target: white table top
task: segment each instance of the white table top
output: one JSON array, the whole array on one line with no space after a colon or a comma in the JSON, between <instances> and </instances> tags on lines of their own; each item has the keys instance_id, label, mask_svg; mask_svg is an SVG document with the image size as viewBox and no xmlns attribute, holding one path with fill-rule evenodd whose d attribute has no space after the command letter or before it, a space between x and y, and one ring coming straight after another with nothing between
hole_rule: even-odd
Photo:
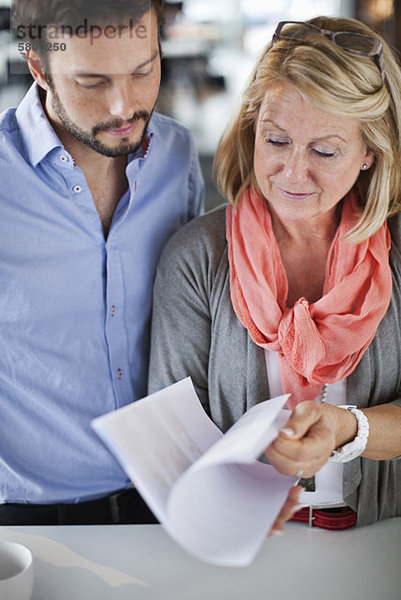
<instances>
[{"instance_id":1,"label":"white table top","mask_svg":"<svg viewBox=\"0 0 401 600\"><path fill-rule=\"evenodd\" d=\"M367 527L331 532L319 529L310 529L304 524L288 523L283 537L268 538L251 567L235 569L209 566L191 557L178 547L159 525L14 527L0 527L0 539L20 542L30 548L34 556L35 583L32 600L300 600L401 600L401 518L383 521Z\"/></svg>"}]
</instances>

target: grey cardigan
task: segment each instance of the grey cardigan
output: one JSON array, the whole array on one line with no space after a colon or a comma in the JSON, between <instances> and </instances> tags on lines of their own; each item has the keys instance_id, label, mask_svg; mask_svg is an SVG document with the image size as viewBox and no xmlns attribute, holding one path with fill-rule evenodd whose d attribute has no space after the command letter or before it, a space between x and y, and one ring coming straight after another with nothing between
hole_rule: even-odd
<instances>
[{"instance_id":1,"label":"grey cardigan","mask_svg":"<svg viewBox=\"0 0 401 600\"><path fill-rule=\"evenodd\" d=\"M153 392L190 375L204 408L218 426L225 432L250 407L270 397L263 349L256 345L235 315L230 299L229 270L225 232L225 207L221 207L192 221L175 234L166 246L159 265L155 284L149 381L149 392ZM374 339L354 371L347 379L347 403L364 407L391 402L401 406L401 215L389 219L392 242L390 261L393 277L393 294L389 308L378 329ZM358 525L364 525L386 517L401 516L401 460L375 461L361 458L345 463L343 489L345 502L358 512Z\"/></svg>"}]
</instances>

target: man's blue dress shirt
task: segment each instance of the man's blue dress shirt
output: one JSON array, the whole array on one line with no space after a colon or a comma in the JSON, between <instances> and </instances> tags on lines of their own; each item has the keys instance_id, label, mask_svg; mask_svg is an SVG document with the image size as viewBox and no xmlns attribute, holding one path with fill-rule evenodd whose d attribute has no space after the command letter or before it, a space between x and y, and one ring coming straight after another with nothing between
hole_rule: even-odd
<instances>
[{"instance_id":1,"label":"man's blue dress shirt","mask_svg":"<svg viewBox=\"0 0 401 600\"><path fill-rule=\"evenodd\" d=\"M89 425L92 419L146 395L149 325L154 272L162 248L172 233L202 211L203 185L196 151L187 130L170 119L155 113L148 128L150 143L145 154L143 148L131 157L126 172L130 188L118 203L107 239L83 173L74 163L47 120L39 98L37 86L33 85L17 110L11 108L0 116L0 403L0 502L74 502L103 495L128 485L127 477Z\"/></svg>"}]
</instances>

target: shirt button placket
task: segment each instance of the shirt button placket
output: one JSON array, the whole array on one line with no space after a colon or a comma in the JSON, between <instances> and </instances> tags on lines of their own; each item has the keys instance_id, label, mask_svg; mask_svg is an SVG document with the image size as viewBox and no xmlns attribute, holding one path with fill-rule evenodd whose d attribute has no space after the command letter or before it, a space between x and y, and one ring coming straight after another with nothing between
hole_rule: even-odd
<instances>
[{"instance_id":1,"label":"shirt button placket","mask_svg":"<svg viewBox=\"0 0 401 600\"><path fill-rule=\"evenodd\" d=\"M111 236L110 234L106 243L107 255L107 273L106 278L107 286L106 301L107 305L106 320L106 335L109 352L110 364L116 399L116 408L125 405L128 401L132 401L133 394L128 357L129 353L127 332L124 320L124 283L120 252L115 240L116 238L116 230Z\"/></svg>"}]
</instances>

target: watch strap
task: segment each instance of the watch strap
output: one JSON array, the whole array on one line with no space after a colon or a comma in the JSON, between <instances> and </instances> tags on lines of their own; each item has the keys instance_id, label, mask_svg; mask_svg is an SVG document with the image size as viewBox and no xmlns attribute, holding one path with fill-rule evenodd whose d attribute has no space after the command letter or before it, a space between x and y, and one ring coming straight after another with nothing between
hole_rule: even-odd
<instances>
[{"instance_id":1,"label":"watch strap","mask_svg":"<svg viewBox=\"0 0 401 600\"><path fill-rule=\"evenodd\" d=\"M369 434L369 424L368 419L365 414L354 405L342 405L338 407L352 412L356 419L358 424L358 431L356 436L353 440L337 450L334 450L329 459L331 462L344 463L352 460L360 456L366 448Z\"/></svg>"}]
</instances>

